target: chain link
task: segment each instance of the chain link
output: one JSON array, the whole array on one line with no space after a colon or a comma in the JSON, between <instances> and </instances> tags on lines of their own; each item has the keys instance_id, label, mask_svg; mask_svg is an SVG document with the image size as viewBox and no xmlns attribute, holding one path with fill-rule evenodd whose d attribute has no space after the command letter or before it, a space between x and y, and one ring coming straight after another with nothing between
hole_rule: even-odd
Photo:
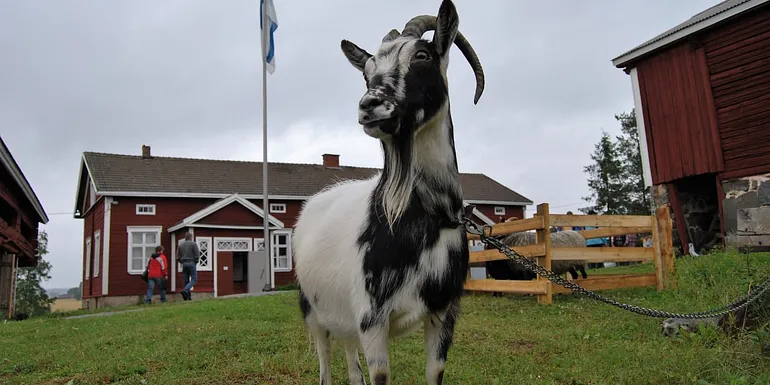
<instances>
[{"instance_id":1,"label":"chain link","mask_svg":"<svg viewBox=\"0 0 770 385\"><path fill-rule=\"evenodd\" d=\"M727 305L700 312L686 314L682 314L647 308L622 303L595 293L565 279L531 260L520 255L499 240L491 236L491 226L486 225L481 228L465 215L462 219L466 232L479 236L482 242L495 248L516 263L532 271L554 283L569 289L575 293L582 294L590 298L639 314L651 317L662 318L703 319L720 317L739 310L749 305L765 293L770 287L770 277L764 282L757 286L746 295Z\"/></svg>"}]
</instances>

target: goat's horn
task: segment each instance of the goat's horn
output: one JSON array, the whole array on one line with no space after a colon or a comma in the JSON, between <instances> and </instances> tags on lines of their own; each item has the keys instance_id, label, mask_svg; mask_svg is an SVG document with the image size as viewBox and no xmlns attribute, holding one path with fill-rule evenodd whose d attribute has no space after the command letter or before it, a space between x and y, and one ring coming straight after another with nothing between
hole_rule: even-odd
<instances>
[{"instance_id":1,"label":"goat's horn","mask_svg":"<svg viewBox=\"0 0 770 385\"><path fill-rule=\"evenodd\" d=\"M485 85L485 79L483 69L479 59L474 49L464 36L458 30L454 43L460 50L470 64L474 72L476 80L476 87L474 99L474 104L477 104ZM422 15L414 17L408 21L403 30L401 36L410 37L421 38L424 33L430 30L435 30L437 25L436 16L426 15Z\"/></svg>"},{"instance_id":2,"label":"goat's horn","mask_svg":"<svg viewBox=\"0 0 770 385\"><path fill-rule=\"evenodd\" d=\"M392 29L389 33L384 36L382 40L383 43L393 40L399 37L400 35L399 31L396 29Z\"/></svg>"}]
</instances>

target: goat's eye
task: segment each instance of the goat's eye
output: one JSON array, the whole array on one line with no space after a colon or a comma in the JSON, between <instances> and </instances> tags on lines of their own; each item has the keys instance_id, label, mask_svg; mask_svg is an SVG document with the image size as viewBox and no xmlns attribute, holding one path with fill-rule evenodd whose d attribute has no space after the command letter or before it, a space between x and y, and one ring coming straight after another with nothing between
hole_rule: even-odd
<instances>
[{"instance_id":1,"label":"goat's eye","mask_svg":"<svg viewBox=\"0 0 770 385\"><path fill-rule=\"evenodd\" d=\"M430 56L427 51L421 50L422 51L418 51L415 55L415 59L420 60L426 61L430 59Z\"/></svg>"}]
</instances>

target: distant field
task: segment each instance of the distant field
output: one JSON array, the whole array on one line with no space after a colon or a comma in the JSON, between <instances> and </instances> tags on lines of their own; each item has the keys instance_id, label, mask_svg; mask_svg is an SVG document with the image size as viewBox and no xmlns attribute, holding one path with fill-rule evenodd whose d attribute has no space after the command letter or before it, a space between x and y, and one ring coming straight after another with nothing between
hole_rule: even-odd
<instances>
[{"instance_id":1,"label":"distant field","mask_svg":"<svg viewBox=\"0 0 770 385\"><path fill-rule=\"evenodd\" d=\"M74 299L57 299L52 305L51 310L55 312L56 311L68 312L80 309L81 305L81 301Z\"/></svg>"}]
</instances>

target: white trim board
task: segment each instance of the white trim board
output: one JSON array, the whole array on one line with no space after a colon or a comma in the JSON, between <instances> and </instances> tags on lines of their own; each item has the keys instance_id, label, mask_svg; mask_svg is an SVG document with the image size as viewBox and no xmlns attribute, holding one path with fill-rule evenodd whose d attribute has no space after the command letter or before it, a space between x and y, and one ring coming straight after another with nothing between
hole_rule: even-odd
<instances>
[{"instance_id":1,"label":"white trim board","mask_svg":"<svg viewBox=\"0 0 770 385\"><path fill-rule=\"evenodd\" d=\"M110 197L106 197L104 200L104 222L102 240L103 244L102 259L103 268L102 269L102 295L107 295L109 288L109 279L110 247L111 216L111 207L114 200Z\"/></svg>"},{"instance_id":2,"label":"white trim board","mask_svg":"<svg viewBox=\"0 0 770 385\"><path fill-rule=\"evenodd\" d=\"M476 217L480 219L484 222L489 225L494 225L495 223L494 221L475 208L474 207L473 213Z\"/></svg>"},{"instance_id":3,"label":"white trim board","mask_svg":"<svg viewBox=\"0 0 770 385\"><path fill-rule=\"evenodd\" d=\"M651 171L651 164L649 156L645 122L644 119L644 113L639 83L637 68L632 68L630 72L635 109L636 119L636 123L640 144L640 149L643 171L643 178L645 187L650 187L652 184Z\"/></svg>"},{"instance_id":4,"label":"white trim board","mask_svg":"<svg viewBox=\"0 0 770 385\"><path fill-rule=\"evenodd\" d=\"M177 224L168 229L169 232L175 231L188 226L225 207L232 203L236 202L240 204L265 220L281 228L285 227L283 222L269 214L265 215L265 212L260 208L239 194L235 193L226 198L222 199L203 209L187 217Z\"/></svg>"},{"instance_id":5,"label":"white trim board","mask_svg":"<svg viewBox=\"0 0 770 385\"><path fill-rule=\"evenodd\" d=\"M222 225L200 224L195 223L193 224L186 225L186 227L193 228L202 228L221 229L244 230L262 230L265 228L262 226L252 226L230 225ZM271 226L269 228L270 230L283 229L283 227ZM180 229L176 229L174 230L169 230L169 232L173 232Z\"/></svg>"},{"instance_id":6,"label":"white trim board","mask_svg":"<svg viewBox=\"0 0 770 385\"><path fill-rule=\"evenodd\" d=\"M463 201L467 204L478 204L491 205L514 206L523 206L532 205L532 202L524 202L504 201L484 200L466 199Z\"/></svg>"}]
</instances>

